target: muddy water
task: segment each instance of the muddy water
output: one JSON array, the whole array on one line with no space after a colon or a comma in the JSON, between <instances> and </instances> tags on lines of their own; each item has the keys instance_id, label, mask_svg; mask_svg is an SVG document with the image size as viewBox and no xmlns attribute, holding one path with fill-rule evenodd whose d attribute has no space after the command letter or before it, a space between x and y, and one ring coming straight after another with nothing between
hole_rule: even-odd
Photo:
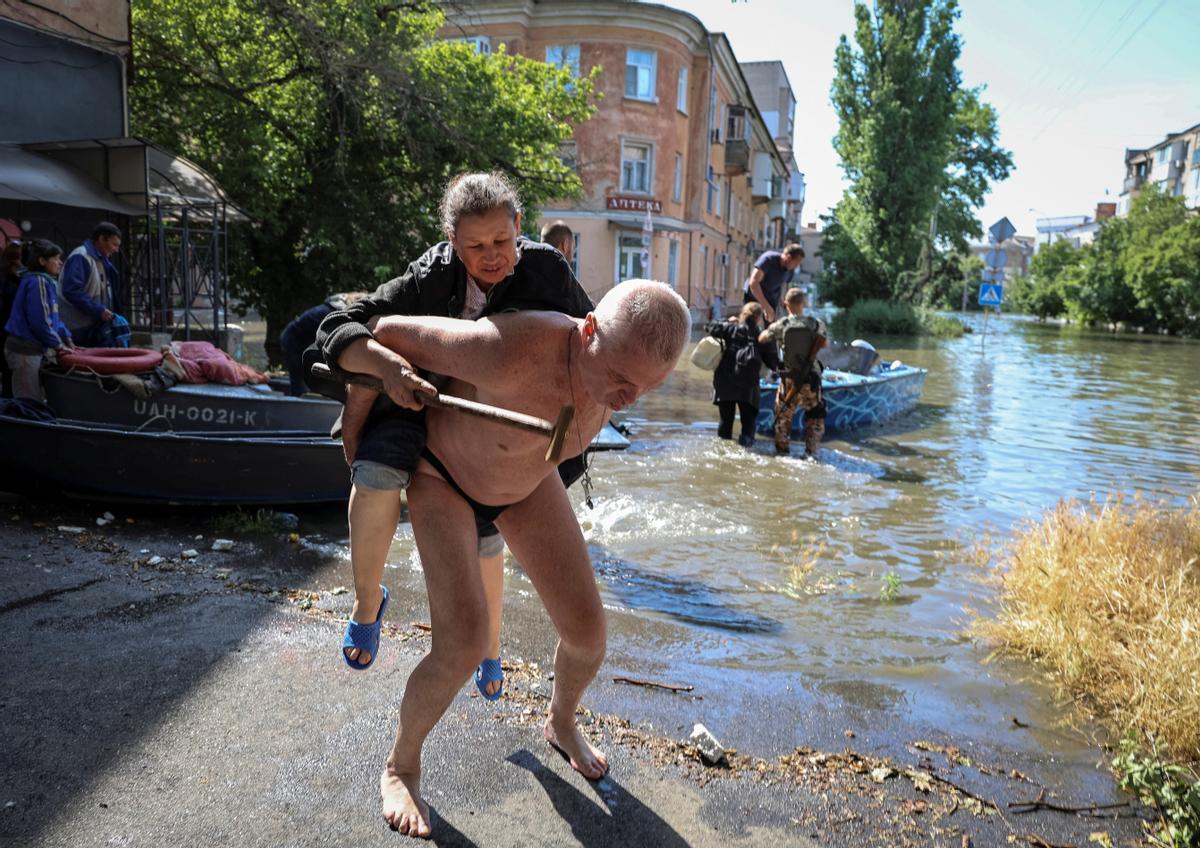
<instances>
[{"instance_id":1,"label":"muddy water","mask_svg":"<svg viewBox=\"0 0 1200 848\"><path fill-rule=\"evenodd\" d=\"M1032 669L1013 663L985 664L987 649L963 637L964 608L988 609L991 595L964 551L988 532L1003 539L1020 521L1034 519L1061 499L1139 492L1182 504L1200 485L1200 345L1156 338L1116 337L1004 318L961 340L877 340L881 353L930 370L920 406L912 414L879 428L827 438L818 464L774 456L771 443L761 436L752 452L717 439L708 375L682 363L669 382L623 416L632 431L633 448L596 459L596 508L589 512L572 489L611 618L613 662L632 664L640 654L679 679L738 680L756 686L787 682L798 699L893 714L904 720L970 736L986 735L1015 715L1034 726L1022 744L1035 749L1043 743L1065 757L1072 743L1047 731L1060 712ZM403 525L393 550L396 577L419 587L410 531ZM508 577L508 610L537 603L524 577L514 569ZM887 573L899 579L895 600L880 598Z\"/></svg>"}]
</instances>

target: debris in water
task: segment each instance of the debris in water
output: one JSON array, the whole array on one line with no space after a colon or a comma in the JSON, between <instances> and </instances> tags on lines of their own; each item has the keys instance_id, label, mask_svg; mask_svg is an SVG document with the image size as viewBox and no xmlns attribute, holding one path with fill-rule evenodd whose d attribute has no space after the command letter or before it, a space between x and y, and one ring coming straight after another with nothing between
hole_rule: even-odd
<instances>
[{"instance_id":1,"label":"debris in water","mask_svg":"<svg viewBox=\"0 0 1200 848\"><path fill-rule=\"evenodd\" d=\"M726 753L724 748L710 731L702 723L696 723L689 739L699 750L703 759L706 764L715 766L725 761Z\"/></svg>"}]
</instances>

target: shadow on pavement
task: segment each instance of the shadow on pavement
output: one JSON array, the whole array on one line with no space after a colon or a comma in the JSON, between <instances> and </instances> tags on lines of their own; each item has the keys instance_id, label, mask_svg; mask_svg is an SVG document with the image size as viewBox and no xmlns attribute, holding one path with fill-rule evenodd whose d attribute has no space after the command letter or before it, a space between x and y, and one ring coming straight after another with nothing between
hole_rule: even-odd
<instances>
[{"instance_id":1,"label":"shadow on pavement","mask_svg":"<svg viewBox=\"0 0 1200 848\"><path fill-rule=\"evenodd\" d=\"M590 783L603 804L601 808L575 787L546 766L529 751L523 749L505 758L511 763L530 772L542 786L559 816L570 825L572 834L584 848L623 845L652 845L658 848L686 848L688 842L658 815L626 790L610 776Z\"/></svg>"},{"instance_id":2,"label":"shadow on pavement","mask_svg":"<svg viewBox=\"0 0 1200 848\"><path fill-rule=\"evenodd\" d=\"M58 523L90 526L99 507L33 502L6 507L45 521L12 533L15 520L0 523L0 638L0 651L6 658L0 695L0 744L6 764L0 772L0 792L10 803L0 821L0 840L29 845L91 795L113 769L137 755L141 746L207 681L215 666L233 654L254 650L252 637L273 605L260 602L258 593L227 591L222 581L191 562L216 561L210 552L212 512L194 511L168 518L161 511L137 512L137 531L126 531L123 522L100 533L66 535L53 529ZM246 541L239 541L241 552L257 549L259 554L243 571L263 573L264 582L301 585L326 564L319 555L291 555L286 571L267 572L270 558ZM167 558L171 573L131 569L140 545ZM184 545L205 549L196 560L180 561L179 552ZM130 790L155 793L152 777Z\"/></svg>"}]
</instances>

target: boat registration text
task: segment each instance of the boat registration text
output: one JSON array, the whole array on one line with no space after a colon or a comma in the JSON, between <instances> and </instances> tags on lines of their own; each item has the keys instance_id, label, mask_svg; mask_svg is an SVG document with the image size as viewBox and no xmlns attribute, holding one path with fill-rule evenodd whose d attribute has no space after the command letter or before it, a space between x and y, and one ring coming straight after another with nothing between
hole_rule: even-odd
<instances>
[{"instance_id":1,"label":"boat registration text","mask_svg":"<svg viewBox=\"0 0 1200 848\"><path fill-rule=\"evenodd\" d=\"M258 426L258 410L240 410L209 406L201 406L142 400L135 400L134 409L136 414L150 419L161 417L170 420L183 420L194 422L221 424L234 424L250 427Z\"/></svg>"}]
</instances>

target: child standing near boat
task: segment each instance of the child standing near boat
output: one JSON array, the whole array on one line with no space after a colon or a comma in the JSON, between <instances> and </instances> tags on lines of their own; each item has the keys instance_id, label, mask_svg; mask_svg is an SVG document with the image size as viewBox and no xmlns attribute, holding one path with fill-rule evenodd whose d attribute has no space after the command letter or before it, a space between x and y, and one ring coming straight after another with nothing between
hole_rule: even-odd
<instances>
[{"instance_id":1,"label":"child standing near boat","mask_svg":"<svg viewBox=\"0 0 1200 848\"><path fill-rule=\"evenodd\" d=\"M27 270L22 276L5 329L7 336L4 347L4 354L13 376L13 397L44 400L39 377L39 370L47 350L60 351L74 349L71 333L60 318L57 278L63 266L63 251L59 246L45 239L36 239L28 244L25 260Z\"/></svg>"},{"instance_id":2,"label":"child standing near boat","mask_svg":"<svg viewBox=\"0 0 1200 848\"><path fill-rule=\"evenodd\" d=\"M775 403L774 440L777 454L790 454L790 437L792 421L798 408L805 410L804 442L806 459L813 459L825 431L826 408L821 391L821 366L815 356L827 342L825 326L818 318L804 315L808 295L801 289L789 288L784 299L787 316L770 324L758 337L761 342L774 342L780 349L780 381Z\"/></svg>"}]
</instances>

